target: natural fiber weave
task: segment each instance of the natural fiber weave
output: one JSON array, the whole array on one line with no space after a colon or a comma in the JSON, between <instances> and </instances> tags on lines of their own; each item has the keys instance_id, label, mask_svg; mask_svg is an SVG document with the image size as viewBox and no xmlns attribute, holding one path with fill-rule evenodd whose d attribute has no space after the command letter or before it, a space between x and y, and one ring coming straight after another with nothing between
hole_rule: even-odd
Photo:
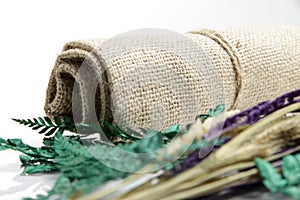
<instances>
[{"instance_id":1,"label":"natural fiber weave","mask_svg":"<svg viewBox=\"0 0 300 200\"><path fill-rule=\"evenodd\" d=\"M130 37L126 35L107 40L92 40L71 42L66 44L62 52L58 57L51 75L47 91L45 110L48 116L74 116L84 122L94 122L96 117L101 123L105 121L113 121L119 125L132 127L137 126L162 129L174 124L193 121L197 113L205 113L209 108L214 107L221 102L225 103L227 110L234 109L244 109L262 101L269 100L289 91L300 88L300 27L279 27L251 28L247 27L222 30L218 31L208 30L196 30L186 34L185 37L174 34L141 34ZM74 82L78 89L73 91Z\"/></svg>"}]
</instances>

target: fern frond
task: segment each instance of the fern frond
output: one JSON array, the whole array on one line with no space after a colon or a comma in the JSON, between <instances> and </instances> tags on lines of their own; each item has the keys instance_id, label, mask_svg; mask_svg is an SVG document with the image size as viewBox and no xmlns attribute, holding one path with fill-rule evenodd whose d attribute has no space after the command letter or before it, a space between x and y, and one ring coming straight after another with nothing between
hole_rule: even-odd
<instances>
[{"instance_id":1,"label":"fern frond","mask_svg":"<svg viewBox=\"0 0 300 200\"><path fill-rule=\"evenodd\" d=\"M26 119L17 119L13 118L12 120L18 122L18 123L29 127L33 129L34 130L39 130L40 135L41 134L45 134L45 136L52 136L57 133L59 132L62 133L66 130L73 132L75 131L75 125L73 124L72 123L70 118L68 117L64 117L62 121L60 117L55 116L54 118L54 122L48 117L41 117L30 119L24 120Z\"/></svg>"}]
</instances>

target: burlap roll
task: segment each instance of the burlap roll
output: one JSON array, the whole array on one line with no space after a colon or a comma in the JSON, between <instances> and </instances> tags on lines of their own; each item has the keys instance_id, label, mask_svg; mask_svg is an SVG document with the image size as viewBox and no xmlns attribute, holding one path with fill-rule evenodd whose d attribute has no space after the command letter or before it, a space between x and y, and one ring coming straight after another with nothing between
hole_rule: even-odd
<instances>
[{"instance_id":1,"label":"burlap roll","mask_svg":"<svg viewBox=\"0 0 300 200\"><path fill-rule=\"evenodd\" d=\"M195 30L182 36L165 32L148 35L144 33L124 35L108 40L92 40L71 42L66 44L62 52L58 57L51 75L47 91L45 109L47 116L75 116L79 121L92 122L96 120L114 122L123 126L137 126L163 129L173 124L190 122L194 120L196 114L206 112L208 108L212 107L219 103L224 102L227 110L234 109L244 109L259 102L272 99L289 91L300 88L300 27L278 27L252 28L247 27L222 30Z\"/></svg>"}]
</instances>

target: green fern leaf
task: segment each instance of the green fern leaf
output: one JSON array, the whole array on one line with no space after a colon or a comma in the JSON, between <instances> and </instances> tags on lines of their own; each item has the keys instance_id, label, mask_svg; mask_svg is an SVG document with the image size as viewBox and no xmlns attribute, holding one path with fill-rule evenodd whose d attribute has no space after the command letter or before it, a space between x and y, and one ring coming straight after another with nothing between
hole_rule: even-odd
<instances>
[{"instance_id":1,"label":"green fern leaf","mask_svg":"<svg viewBox=\"0 0 300 200\"><path fill-rule=\"evenodd\" d=\"M60 117L56 116L55 115L54 120L57 126L61 126L62 124Z\"/></svg>"},{"instance_id":2,"label":"green fern leaf","mask_svg":"<svg viewBox=\"0 0 300 200\"><path fill-rule=\"evenodd\" d=\"M38 132L41 134L42 134L49 130L49 127L44 127L43 129Z\"/></svg>"},{"instance_id":3,"label":"green fern leaf","mask_svg":"<svg viewBox=\"0 0 300 200\"><path fill-rule=\"evenodd\" d=\"M32 119L27 119L28 122L26 123L31 124L36 124L32 121L30 120Z\"/></svg>"},{"instance_id":4,"label":"green fern leaf","mask_svg":"<svg viewBox=\"0 0 300 200\"><path fill-rule=\"evenodd\" d=\"M284 177L288 180L289 185L295 185L300 183L300 164L297 160L295 156L290 155L283 157L282 169Z\"/></svg>"},{"instance_id":5,"label":"green fern leaf","mask_svg":"<svg viewBox=\"0 0 300 200\"><path fill-rule=\"evenodd\" d=\"M51 136L56 132L62 132L66 130L73 131L75 130L75 125L73 124L72 123L70 118L66 117L64 117L64 121L63 121L58 117L54 117L54 119L55 123L53 123L49 117L43 117L45 118L38 117L40 118L26 119L28 120L20 119L11 119L19 123L29 127L33 129L34 130L39 130L40 135L41 134L45 134L47 136Z\"/></svg>"},{"instance_id":6,"label":"green fern leaf","mask_svg":"<svg viewBox=\"0 0 300 200\"><path fill-rule=\"evenodd\" d=\"M50 129L45 135L46 136L50 136L54 134L56 132L57 128L54 127Z\"/></svg>"},{"instance_id":7,"label":"green fern leaf","mask_svg":"<svg viewBox=\"0 0 300 200\"><path fill-rule=\"evenodd\" d=\"M23 172L23 173L28 174L38 173L45 172L57 171L57 167L54 166L50 164L47 165L43 164L39 164L41 165L33 166L25 166Z\"/></svg>"},{"instance_id":8,"label":"green fern leaf","mask_svg":"<svg viewBox=\"0 0 300 200\"><path fill-rule=\"evenodd\" d=\"M33 130L37 130L41 128L43 126L39 125L36 125L32 127Z\"/></svg>"},{"instance_id":9,"label":"green fern leaf","mask_svg":"<svg viewBox=\"0 0 300 200\"><path fill-rule=\"evenodd\" d=\"M300 154L296 154L295 157L298 163L299 166L300 164Z\"/></svg>"},{"instance_id":10,"label":"green fern leaf","mask_svg":"<svg viewBox=\"0 0 300 200\"><path fill-rule=\"evenodd\" d=\"M210 109L208 113L206 114L201 114L196 117L196 119L200 119L203 122L207 119L211 117L217 116L224 112L225 108L225 104L220 104L218 105L217 105L215 109Z\"/></svg>"},{"instance_id":11,"label":"green fern leaf","mask_svg":"<svg viewBox=\"0 0 300 200\"><path fill-rule=\"evenodd\" d=\"M46 124L43 118L39 117L38 118L38 119L40 123L41 124L45 126L46 126Z\"/></svg>"},{"instance_id":12,"label":"green fern leaf","mask_svg":"<svg viewBox=\"0 0 300 200\"><path fill-rule=\"evenodd\" d=\"M64 117L64 124L67 126L71 126L72 124L72 122L70 118L65 116Z\"/></svg>"},{"instance_id":13,"label":"green fern leaf","mask_svg":"<svg viewBox=\"0 0 300 200\"><path fill-rule=\"evenodd\" d=\"M28 128L29 127L32 128L37 125L34 124L29 124Z\"/></svg>"},{"instance_id":14,"label":"green fern leaf","mask_svg":"<svg viewBox=\"0 0 300 200\"><path fill-rule=\"evenodd\" d=\"M49 126L54 126L54 125L49 117L44 117L44 119L47 123Z\"/></svg>"},{"instance_id":15,"label":"green fern leaf","mask_svg":"<svg viewBox=\"0 0 300 200\"><path fill-rule=\"evenodd\" d=\"M281 174L277 172L277 171L273 166L272 164L260 158L255 158L255 160L254 160L259 171L261 176L263 177L263 184L269 189L271 193L275 193L281 190L287 185L287 181L286 180L282 178Z\"/></svg>"},{"instance_id":16,"label":"green fern leaf","mask_svg":"<svg viewBox=\"0 0 300 200\"><path fill-rule=\"evenodd\" d=\"M35 118L33 118L33 120L35 124L39 124L39 121Z\"/></svg>"},{"instance_id":17,"label":"green fern leaf","mask_svg":"<svg viewBox=\"0 0 300 200\"><path fill-rule=\"evenodd\" d=\"M300 200L300 187L298 186L299 187L294 186L290 186L286 188L283 190L283 193L287 195L292 197L293 198L297 200Z\"/></svg>"}]
</instances>

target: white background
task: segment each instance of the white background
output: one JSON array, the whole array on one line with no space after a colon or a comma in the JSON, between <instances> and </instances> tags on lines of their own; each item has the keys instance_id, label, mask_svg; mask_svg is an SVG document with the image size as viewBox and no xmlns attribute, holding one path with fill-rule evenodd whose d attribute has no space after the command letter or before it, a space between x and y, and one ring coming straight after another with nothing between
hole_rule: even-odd
<instances>
[{"instance_id":1,"label":"white background","mask_svg":"<svg viewBox=\"0 0 300 200\"><path fill-rule=\"evenodd\" d=\"M0 101L0 138L21 138L33 145L39 145L42 137L36 133L11 121L10 118L28 118L44 116L43 110L45 94L49 76L57 55L61 50L65 42L78 39L99 38L110 37L123 32L141 28L162 28L184 33L195 28L219 28L243 25L266 25L287 24L300 25L300 0L171 0L146 0L69 1L20 1L0 1L0 56L1 60L0 87L1 96ZM18 153L10 151L0 152L0 199L19 199L23 196L31 196L35 193L48 188L55 180L56 175L50 175L45 178L38 176L18 176L21 172L18 159Z\"/></svg>"}]
</instances>

